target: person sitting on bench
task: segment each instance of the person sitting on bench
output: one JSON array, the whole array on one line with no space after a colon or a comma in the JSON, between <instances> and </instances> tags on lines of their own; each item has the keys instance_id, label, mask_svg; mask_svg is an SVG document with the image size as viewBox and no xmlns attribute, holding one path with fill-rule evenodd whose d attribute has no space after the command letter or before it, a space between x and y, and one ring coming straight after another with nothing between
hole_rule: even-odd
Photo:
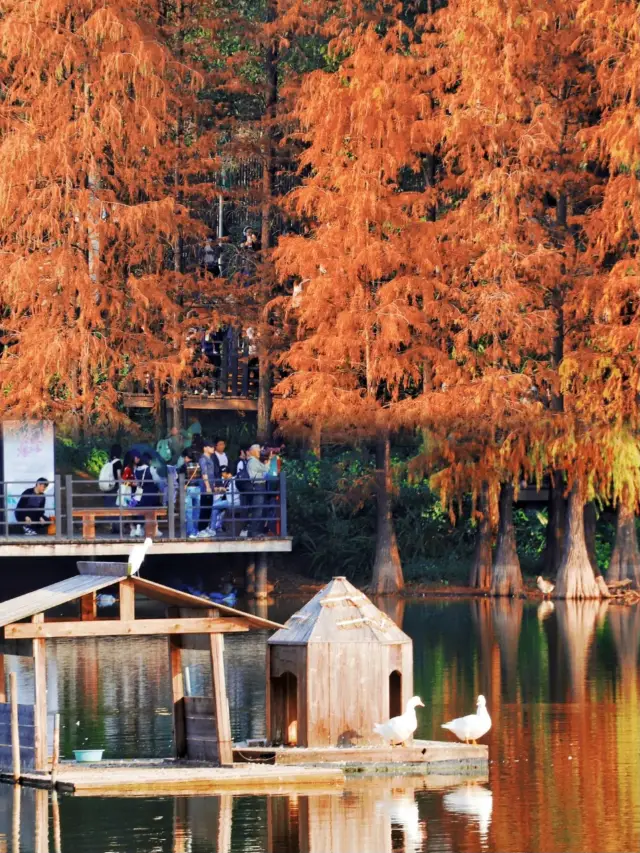
<instances>
[{"instance_id":1,"label":"person sitting on bench","mask_svg":"<svg viewBox=\"0 0 640 853\"><path fill-rule=\"evenodd\" d=\"M45 506L46 500L45 493L49 485L47 478L39 478L34 487L24 490L15 509L15 521L23 527L23 534L27 536L34 536L41 532L47 533L45 525L49 524L50 520L45 513ZM43 529L39 531L34 529L34 525L40 525Z\"/></svg>"}]
</instances>

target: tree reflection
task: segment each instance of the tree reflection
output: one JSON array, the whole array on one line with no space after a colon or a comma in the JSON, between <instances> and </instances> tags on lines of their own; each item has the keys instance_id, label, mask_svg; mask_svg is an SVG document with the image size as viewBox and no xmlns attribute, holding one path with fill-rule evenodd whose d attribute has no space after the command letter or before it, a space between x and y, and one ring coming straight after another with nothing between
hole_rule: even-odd
<instances>
[{"instance_id":1,"label":"tree reflection","mask_svg":"<svg viewBox=\"0 0 640 853\"><path fill-rule=\"evenodd\" d=\"M587 668L590 647L593 639L596 623L606 610L608 603L591 600L580 601L572 600L557 600L556 605L558 652L565 665L566 683L568 694L574 701L583 701L585 697Z\"/></svg>"},{"instance_id":2,"label":"tree reflection","mask_svg":"<svg viewBox=\"0 0 640 853\"><path fill-rule=\"evenodd\" d=\"M515 699L517 690L518 650L523 617L524 601L519 598L495 598L491 599L491 612L494 629L500 651L502 671L505 681L507 696L511 699Z\"/></svg>"}]
</instances>

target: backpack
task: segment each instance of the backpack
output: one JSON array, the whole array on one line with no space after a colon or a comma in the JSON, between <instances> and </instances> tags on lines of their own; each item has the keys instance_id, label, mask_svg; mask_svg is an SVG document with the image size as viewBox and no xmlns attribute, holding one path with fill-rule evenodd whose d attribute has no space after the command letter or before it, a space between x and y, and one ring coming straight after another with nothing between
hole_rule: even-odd
<instances>
[{"instance_id":1,"label":"backpack","mask_svg":"<svg viewBox=\"0 0 640 853\"><path fill-rule=\"evenodd\" d=\"M159 455L163 460L164 462L168 462L172 457L172 450L169 441L166 439L160 439L156 446L156 450Z\"/></svg>"},{"instance_id":2,"label":"backpack","mask_svg":"<svg viewBox=\"0 0 640 853\"><path fill-rule=\"evenodd\" d=\"M115 489L116 485L116 480L114 474L114 463L120 460L113 459L105 463L100 471L99 475L98 484L100 491L105 492L109 492Z\"/></svg>"},{"instance_id":3,"label":"backpack","mask_svg":"<svg viewBox=\"0 0 640 853\"><path fill-rule=\"evenodd\" d=\"M246 492L251 491L252 485L246 462L242 467L238 467L235 480L235 485L238 492Z\"/></svg>"}]
</instances>

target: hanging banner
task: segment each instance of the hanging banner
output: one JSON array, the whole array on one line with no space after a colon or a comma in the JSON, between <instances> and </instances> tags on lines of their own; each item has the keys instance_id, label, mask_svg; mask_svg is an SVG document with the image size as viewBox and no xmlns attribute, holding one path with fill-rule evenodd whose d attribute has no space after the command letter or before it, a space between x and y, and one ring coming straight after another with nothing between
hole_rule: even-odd
<instances>
[{"instance_id":1,"label":"hanging banner","mask_svg":"<svg viewBox=\"0 0 640 853\"><path fill-rule=\"evenodd\" d=\"M55 456L54 447L54 425L50 422L6 421L2 423L3 465L3 479L5 483L7 509L11 512L10 519L14 523L13 512L22 493L26 489L34 486L38 478L46 478L50 484L46 494L46 513L53 516L55 510L54 499Z\"/></svg>"}]
</instances>

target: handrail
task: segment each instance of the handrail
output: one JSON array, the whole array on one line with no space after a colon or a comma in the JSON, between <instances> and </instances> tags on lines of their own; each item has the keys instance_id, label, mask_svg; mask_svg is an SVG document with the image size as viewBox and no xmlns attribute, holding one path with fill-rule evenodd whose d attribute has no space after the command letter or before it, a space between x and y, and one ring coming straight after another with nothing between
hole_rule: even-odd
<instances>
[{"instance_id":1,"label":"handrail","mask_svg":"<svg viewBox=\"0 0 640 853\"><path fill-rule=\"evenodd\" d=\"M232 540L287 536L286 478L284 472L260 481L229 479L217 479L210 494L204 489L201 481L186 482L184 475L175 476L169 467L170 475L157 483L146 481L143 489L138 481L128 484L120 480L110 492L101 491L98 480L58 474L38 501L30 492L19 510L18 505L25 490L33 488L33 481L0 481L0 540L24 539L67 541L123 540L145 535L170 541L189 539L217 539Z\"/></svg>"}]
</instances>

